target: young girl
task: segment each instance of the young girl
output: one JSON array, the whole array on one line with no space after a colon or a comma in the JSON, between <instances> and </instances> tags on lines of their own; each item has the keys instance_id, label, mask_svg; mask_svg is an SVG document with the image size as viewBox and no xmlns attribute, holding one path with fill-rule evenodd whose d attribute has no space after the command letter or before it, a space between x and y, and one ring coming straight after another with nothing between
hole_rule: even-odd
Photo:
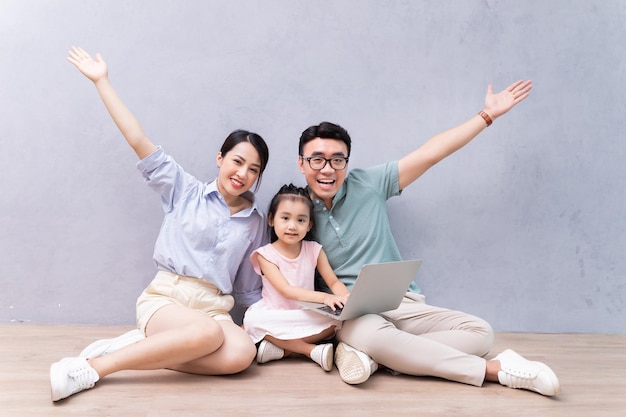
<instances>
[{"instance_id":1,"label":"young girl","mask_svg":"<svg viewBox=\"0 0 626 417\"><path fill-rule=\"evenodd\" d=\"M263 363L282 358L292 352L306 355L321 366L326 371L331 371L333 363L333 343L314 344L330 339L341 326L341 322L305 309L295 301L308 301L324 303L332 308L342 307L350 292L336 277L320 244L307 239L313 226L313 205L306 190L290 184L283 186L272 200L268 211L268 223L271 229L271 243L254 251L250 257L254 269L263 277L262 299L247 309L244 318L244 327L255 344L261 341L258 348L257 363ZM316 268L333 293L314 291L314 277Z\"/></svg>"},{"instance_id":2,"label":"young girl","mask_svg":"<svg viewBox=\"0 0 626 417\"><path fill-rule=\"evenodd\" d=\"M94 61L83 49L74 47L69 53L68 60L93 82L106 108L123 135L140 159L138 166L148 185L160 194L165 216L154 250L154 259L158 269L157 276L137 300L138 331L132 331L115 339L99 341L87 347L79 357L66 358L52 365L50 371L52 400L57 401L93 386L99 379L120 370L142 370L166 368L189 373L212 375L236 373L248 368L256 353L255 346L242 328L234 323L229 313L235 301L247 306L260 299L261 281L247 261L253 249L267 242L266 224L250 190L253 185L258 185L268 160L268 147L259 135L241 130L235 131L228 136L217 155L218 177L207 185L187 173L169 156L146 137L138 121L117 95L109 81L106 64L98 53Z\"/></svg>"}]
</instances>

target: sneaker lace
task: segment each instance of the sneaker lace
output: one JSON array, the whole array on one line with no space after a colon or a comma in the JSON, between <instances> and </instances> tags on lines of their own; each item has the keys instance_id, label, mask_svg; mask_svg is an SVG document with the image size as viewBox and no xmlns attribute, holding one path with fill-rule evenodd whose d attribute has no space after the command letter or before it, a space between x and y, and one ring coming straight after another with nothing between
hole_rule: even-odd
<instances>
[{"instance_id":1,"label":"sneaker lace","mask_svg":"<svg viewBox=\"0 0 626 417\"><path fill-rule=\"evenodd\" d=\"M537 375L537 370L533 369L533 370L528 369L524 370L516 369L502 369L501 371L504 373L502 382L506 385L512 388L534 389L534 385L533 382Z\"/></svg>"},{"instance_id":2,"label":"sneaker lace","mask_svg":"<svg viewBox=\"0 0 626 417\"><path fill-rule=\"evenodd\" d=\"M95 385L94 379L91 373L91 369L87 367L80 367L82 368L75 369L69 372L69 375L72 379L74 387L73 386L72 392L76 392L91 388Z\"/></svg>"}]
</instances>

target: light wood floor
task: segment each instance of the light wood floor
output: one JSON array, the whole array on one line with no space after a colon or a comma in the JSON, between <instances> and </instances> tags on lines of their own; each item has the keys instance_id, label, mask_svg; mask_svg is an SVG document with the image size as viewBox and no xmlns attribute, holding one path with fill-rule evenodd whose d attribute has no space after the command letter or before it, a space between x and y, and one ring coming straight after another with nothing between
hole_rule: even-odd
<instances>
[{"instance_id":1,"label":"light wood floor","mask_svg":"<svg viewBox=\"0 0 626 417\"><path fill-rule=\"evenodd\" d=\"M97 383L96 387L54 404L49 399L49 365L65 356L75 356L89 343L97 339L116 336L126 331L129 327L48 326L0 323L0 415L13 417L52 416L272 416L276 417L297 416L488 416L626 416L626 335L536 334L497 333L493 355L509 346L529 358L547 362L559 376L562 388L561 396L549 398L527 391L509 389L490 382L479 388L432 378L395 376L379 371L367 383L351 387L340 380L337 370L327 373L307 359L291 358L262 365L253 364L247 371L234 376L208 377L189 375L168 371L127 371L112 375Z\"/></svg>"}]
</instances>

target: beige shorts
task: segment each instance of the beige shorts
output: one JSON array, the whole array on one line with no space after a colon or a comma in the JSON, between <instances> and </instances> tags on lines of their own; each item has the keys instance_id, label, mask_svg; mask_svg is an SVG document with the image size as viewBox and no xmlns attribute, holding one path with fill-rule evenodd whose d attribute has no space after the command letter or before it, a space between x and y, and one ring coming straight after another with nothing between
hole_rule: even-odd
<instances>
[{"instance_id":1,"label":"beige shorts","mask_svg":"<svg viewBox=\"0 0 626 417\"><path fill-rule=\"evenodd\" d=\"M233 321L229 313L234 305L234 298L230 295L224 295L218 288L204 280L178 275L167 271L159 270L156 276L153 280L138 298L136 306L138 328L145 333L147 323L155 312L166 305L175 304L205 313L216 320L226 320Z\"/></svg>"}]
</instances>

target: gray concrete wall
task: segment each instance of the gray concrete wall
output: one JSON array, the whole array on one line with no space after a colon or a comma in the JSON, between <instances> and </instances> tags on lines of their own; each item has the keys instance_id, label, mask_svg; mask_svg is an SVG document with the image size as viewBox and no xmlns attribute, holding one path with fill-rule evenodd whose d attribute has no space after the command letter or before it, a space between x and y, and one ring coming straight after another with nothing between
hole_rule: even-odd
<instances>
[{"instance_id":1,"label":"gray concrete wall","mask_svg":"<svg viewBox=\"0 0 626 417\"><path fill-rule=\"evenodd\" d=\"M156 273L150 256L162 217L158 197L144 185L135 167L136 158L107 115L91 83L65 60L67 50L74 44L102 54L110 67L110 78L155 143L160 144L190 172L207 181L216 175L215 155L223 139L233 128L246 128L263 134L271 148L271 161L259 195L264 206L282 182L304 182L296 167L297 140L302 129L326 119L344 125L354 138L351 168L398 159L434 134L472 117L482 106L487 84L499 89L520 78L535 81L531 97L497 122L466 148L439 164L388 205L404 257L425 259L417 280L431 303L478 314L500 331L621 333L625 331L626 273L624 104L626 2L618 0L500 1L170 1L3 0L0 4L0 167L3 192L0 196L0 322L133 324L135 298Z\"/></svg>"}]
</instances>

